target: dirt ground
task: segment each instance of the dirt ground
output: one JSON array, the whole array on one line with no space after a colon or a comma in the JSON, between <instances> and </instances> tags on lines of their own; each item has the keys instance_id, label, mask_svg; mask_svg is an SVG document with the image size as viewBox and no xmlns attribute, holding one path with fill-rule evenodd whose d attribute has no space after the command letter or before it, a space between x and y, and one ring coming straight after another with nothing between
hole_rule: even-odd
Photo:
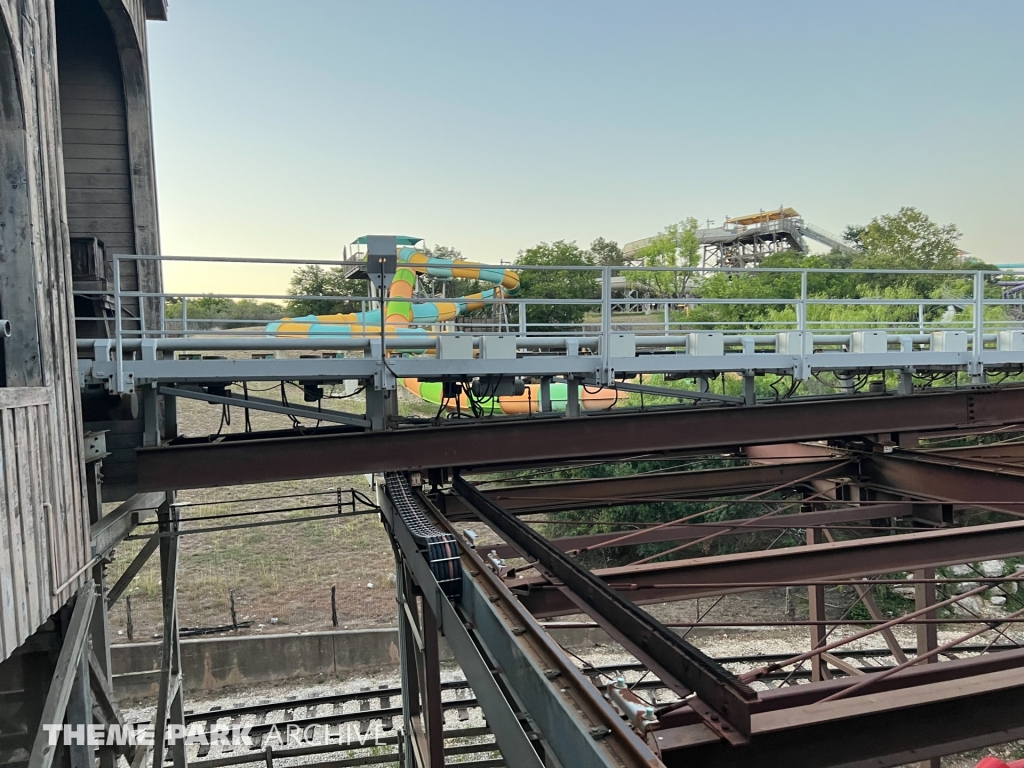
<instances>
[{"instance_id":1,"label":"dirt ground","mask_svg":"<svg viewBox=\"0 0 1024 768\"><path fill-rule=\"evenodd\" d=\"M329 630L332 625L331 586L335 586L339 628L386 626L396 622L392 550L377 515L363 515L218 531L181 536L179 558L179 618L182 628L204 628L231 625L230 596L234 592L237 620L253 624L237 633ZM355 476L179 492L177 502L190 505L181 508L182 531L335 514L339 488L347 504L349 488L371 497L366 478ZM125 594L130 598L134 640L142 641L161 634L160 582L158 558L153 556ZM245 431L245 420L242 411L232 408L230 424L223 424L221 407L178 398L179 432L191 436ZM119 547L108 571L108 583L112 585L142 547L143 541L129 540ZM249 419L253 430L286 429L292 426L289 417L252 410ZM127 601L122 597L111 612L111 628L115 642L128 642ZM361 394L347 399L324 399L322 408L362 413L364 406ZM403 391L400 400L402 414L429 415L423 403ZM279 399L279 386L271 384L252 384L250 395ZM288 401L304 405L300 388L288 386ZM208 519L215 515L234 514L245 511L260 512L252 517ZM141 536L153 530L151 526L138 529ZM339 386L335 395L345 394Z\"/></svg>"}]
</instances>

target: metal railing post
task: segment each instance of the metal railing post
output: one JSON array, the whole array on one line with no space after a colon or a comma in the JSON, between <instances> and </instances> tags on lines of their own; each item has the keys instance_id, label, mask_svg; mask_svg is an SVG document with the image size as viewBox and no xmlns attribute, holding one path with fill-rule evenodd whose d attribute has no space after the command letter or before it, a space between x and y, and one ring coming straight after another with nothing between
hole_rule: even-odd
<instances>
[{"instance_id":1,"label":"metal railing post","mask_svg":"<svg viewBox=\"0 0 1024 768\"><path fill-rule=\"evenodd\" d=\"M918 304L918 321L919 333L923 334L925 331L925 308L924 304Z\"/></svg>"},{"instance_id":2,"label":"metal railing post","mask_svg":"<svg viewBox=\"0 0 1024 768\"><path fill-rule=\"evenodd\" d=\"M980 270L974 273L974 286L973 293L974 307L973 330L973 348L972 355L973 367L972 376L983 376L984 321L985 298L984 291L984 273Z\"/></svg>"},{"instance_id":3,"label":"metal railing post","mask_svg":"<svg viewBox=\"0 0 1024 768\"><path fill-rule=\"evenodd\" d=\"M521 337L525 337L527 333L526 304L521 300L517 302L518 312L519 334Z\"/></svg>"},{"instance_id":4,"label":"metal railing post","mask_svg":"<svg viewBox=\"0 0 1024 768\"><path fill-rule=\"evenodd\" d=\"M188 329L187 322L188 324L187 305L188 301L187 297L182 297L182 338L188 338Z\"/></svg>"},{"instance_id":5,"label":"metal railing post","mask_svg":"<svg viewBox=\"0 0 1024 768\"><path fill-rule=\"evenodd\" d=\"M611 384L614 379L614 372L610 370L609 363L610 359L611 315L611 266L602 266L601 271L601 342L600 342L604 384Z\"/></svg>"},{"instance_id":6,"label":"metal railing post","mask_svg":"<svg viewBox=\"0 0 1024 768\"><path fill-rule=\"evenodd\" d=\"M799 331L804 332L807 330L807 310L808 288L808 275L807 271L802 271L801 276L800 301L797 305L797 325Z\"/></svg>"},{"instance_id":7,"label":"metal railing post","mask_svg":"<svg viewBox=\"0 0 1024 768\"><path fill-rule=\"evenodd\" d=\"M120 265L120 254L113 254L113 263L114 298L115 308L115 347L116 351L115 370L115 388L118 393L124 392L123 342L122 335L122 311Z\"/></svg>"}]
</instances>

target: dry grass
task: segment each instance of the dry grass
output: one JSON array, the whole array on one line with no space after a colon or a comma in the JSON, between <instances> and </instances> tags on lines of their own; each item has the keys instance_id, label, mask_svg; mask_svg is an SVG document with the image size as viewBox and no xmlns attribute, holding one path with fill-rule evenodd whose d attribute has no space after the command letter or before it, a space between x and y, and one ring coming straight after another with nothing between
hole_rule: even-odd
<instances>
[{"instance_id":1,"label":"dry grass","mask_svg":"<svg viewBox=\"0 0 1024 768\"><path fill-rule=\"evenodd\" d=\"M382 525L374 514L187 535L180 538L179 575L179 620L182 627L205 627L231 624L229 591L234 590L238 620L254 622L240 633L331 630L330 587L336 584L339 628L392 625L396 620L392 550ZM365 477L351 476L179 492L177 501L205 505L182 508L182 517L192 519L246 510L259 511L334 502L334 494L302 498L228 503L233 500L323 492L352 488L371 496ZM160 597L159 557L152 557L126 593L131 599L135 641L149 639L162 633ZM245 427L242 411L232 408L230 424L222 423L221 408L194 400L178 399L179 431L188 436L243 432ZM250 517L183 523L184 530L332 513L333 509L304 509ZM108 583L113 584L144 544L135 540L123 542L108 573ZM288 429L292 422L285 416L250 410L252 430ZM123 597L111 612L111 628L116 641L127 641L126 603ZM357 413L365 409L361 394L348 399L324 399L321 407ZM433 408L402 391L400 401L402 414L433 415ZM271 383L250 385L251 395L279 399L279 388ZM301 390L288 385L288 399L303 406ZM310 427L316 422L302 419Z\"/></svg>"}]
</instances>

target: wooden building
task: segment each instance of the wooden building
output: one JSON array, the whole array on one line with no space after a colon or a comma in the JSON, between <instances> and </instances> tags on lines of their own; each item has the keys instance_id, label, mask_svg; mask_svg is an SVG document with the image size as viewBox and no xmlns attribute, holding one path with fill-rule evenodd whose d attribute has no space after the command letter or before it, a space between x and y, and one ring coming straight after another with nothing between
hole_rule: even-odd
<instances>
[{"instance_id":1,"label":"wooden building","mask_svg":"<svg viewBox=\"0 0 1024 768\"><path fill-rule=\"evenodd\" d=\"M9 657L73 597L95 566L83 444L82 406L76 364L76 316L103 309L102 300L74 300L73 287L110 282L112 253L159 254L159 244L147 65L146 20L167 18L164 0L0 0L0 317L10 323L10 337L0 339L0 662ZM160 287L159 273L129 260L122 268L125 289ZM102 325L80 319L77 330L86 336L103 336ZM124 314L141 322L139 307L125 306Z\"/></svg>"}]
</instances>

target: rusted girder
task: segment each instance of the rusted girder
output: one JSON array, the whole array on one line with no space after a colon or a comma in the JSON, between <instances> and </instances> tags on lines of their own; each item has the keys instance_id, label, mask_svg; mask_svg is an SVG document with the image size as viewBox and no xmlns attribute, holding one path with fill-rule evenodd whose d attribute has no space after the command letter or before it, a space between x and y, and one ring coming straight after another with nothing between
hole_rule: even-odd
<instances>
[{"instance_id":1,"label":"rusted girder","mask_svg":"<svg viewBox=\"0 0 1024 768\"><path fill-rule=\"evenodd\" d=\"M485 495L507 510L516 514L614 506L626 504L740 493L793 484L813 473L820 478L829 476L826 470L831 466L837 469L846 467L845 476L850 474L849 459L844 457L779 465L745 466L716 469L607 477L507 486L484 491Z\"/></svg>"},{"instance_id":2,"label":"rusted girder","mask_svg":"<svg viewBox=\"0 0 1024 768\"><path fill-rule=\"evenodd\" d=\"M1024 467L994 464L988 461L910 451L887 454L868 454L861 460L861 472L870 485L889 491L917 497L1008 512L1017 516L1024 516Z\"/></svg>"},{"instance_id":3,"label":"rusted girder","mask_svg":"<svg viewBox=\"0 0 1024 768\"><path fill-rule=\"evenodd\" d=\"M808 685L788 686L764 692L753 706L751 742L737 746L722 744L710 730L695 722L697 716L684 710L664 716L666 727L656 732L666 766L712 765L733 768L771 768L794 765L810 768L837 766L895 766L1024 737L1024 724L1018 704L1024 694L1023 651L1009 651L909 669L880 683L871 695L818 704L820 700L864 678L845 678Z\"/></svg>"},{"instance_id":4,"label":"rusted girder","mask_svg":"<svg viewBox=\"0 0 1024 768\"><path fill-rule=\"evenodd\" d=\"M980 445L926 450L931 455L945 457L966 458L1013 464L1024 462L1024 443L995 443Z\"/></svg>"},{"instance_id":5,"label":"rusted girder","mask_svg":"<svg viewBox=\"0 0 1024 768\"><path fill-rule=\"evenodd\" d=\"M855 577L920 568L1009 557L1024 554L1024 522L1012 522L947 530L932 531L767 551L717 556L596 570L594 574L635 602L648 604L756 590L755 583L818 580ZM509 587L520 592L520 600L538 617L550 617L580 612L576 606L540 576L509 581Z\"/></svg>"},{"instance_id":6,"label":"rusted girder","mask_svg":"<svg viewBox=\"0 0 1024 768\"><path fill-rule=\"evenodd\" d=\"M733 530L738 534L769 530L779 530L842 524L852 522L911 515L913 511L913 504L897 502L861 506L773 516L760 520L741 517L730 524L714 523L689 523L674 525L634 534L623 545L633 546L643 544L702 538L711 535L726 535ZM622 538L624 530L610 533L589 534L551 539L551 543L566 551L581 549L600 549L608 542ZM519 557L517 550L510 545L500 545L492 548L498 558ZM740 523L744 524L742 528L735 528Z\"/></svg>"},{"instance_id":7,"label":"rusted girder","mask_svg":"<svg viewBox=\"0 0 1024 768\"><path fill-rule=\"evenodd\" d=\"M387 471L451 467L478 468L517 462L560 462L569 458L637 456L697 449L822 439L881 433L915 432L1016 423L1024 412L1024 387L1004 386L981 390L924 393L907 396L870 395L729 408L682 408L642 412L614 412L560 419L492 419L478 422L355 434L332 434L206 442L139 449L137 455L140 491L206 487Z\"/></svg>"}]
</instances>

